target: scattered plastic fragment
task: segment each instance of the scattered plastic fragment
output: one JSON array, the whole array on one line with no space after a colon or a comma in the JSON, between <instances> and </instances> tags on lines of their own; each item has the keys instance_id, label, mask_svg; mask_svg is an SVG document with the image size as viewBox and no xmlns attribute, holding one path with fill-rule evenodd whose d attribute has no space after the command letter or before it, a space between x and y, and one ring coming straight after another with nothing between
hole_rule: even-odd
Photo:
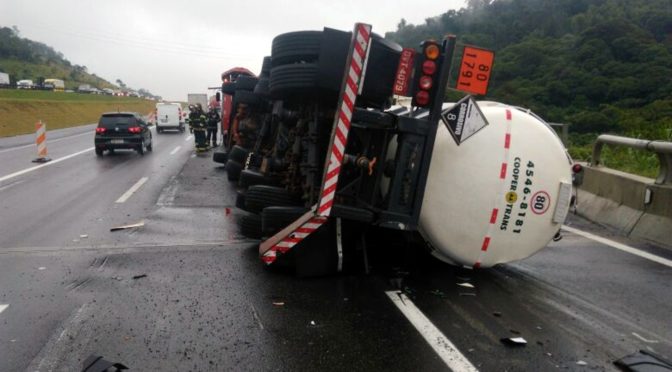
<instances>
[{"instance_id":1,"label":"scattered plastic fragment","mask_svg":"<svg viewBox=\"0 0 672 372\"><path fill-rule=\"evenodd\" d=\"M38 267L38 270L42 271L40 270L44 270L47 268L45 267Z\"/></svg>"},{"instance_id":2,"label":"scattered plastic fragment","mask_svg":"<svg viewBox=\"0 0 672 372\"><path fill-rule=\"evenodd\" d=\"M524 346L528 343L527 342L524 338L520 337L513 337L509 338L502 338L500 341L505 344L511 346Z\"/></svg>"},{"instance_id":3,"label":"scattered plastic fragment","mask_svg":"<svg viewBox=\"0 0 672 372\"><path fill-rule=\"evenodd\" d=\"M457 285L462 287L469 288L475 288L475 286L469 283L464 282L462 283L457 283Z\"/></svg>"},{"instance_id":4,"label":"scattered plastic fragment","mask_svg":"<svg viewBox=\"0 0 672 372\"><path fill-rule=\"evenodd\" d=\"M285 302L273 302L272 304L275 306L284 306L285 304Z\"/></svg>"},{"instance_id":5,"label":"scattered plastic fragment","mask_svg":"<svg viewBox=\"0 0 672 372\"><path fill-rule=\"evenodd\" d=\"M86 234L81 234L79 237L83 239L88 238L88 235Z\"/></svg>"},{"instance_id":6,"label":"scattered plastic fragment","mask_svg":"<svg viewBox=\"0 0 672 372\"><path fill-rule=\"evenodd\" d=\"M312 320L310 322L311 327L312 326L316 326L316 322Z\"/></svg>"},{"instance_id":7,"label":"scattered plastic fragment","mask_svg":"<svg viewBox=\"0 0 672 372\"><path fill-rule=\"evenodd\" d=\"M588 364L587 362L580 360L575 363L578 365L583 366L587 366Z\"/></svg>"},{"instance_id":8,"label":"scattered plastic fragment","mask_svg":"<svg viewBox=\"0 0 672 372\"><path fill-rule=\"evenodd\" d=\"M226 207L225 210L225 215L228 216L231 214L231 208Z\"/></svg>"},{"instance_id":9,"label":"scattered plastic fragment","mask_svg":"<svg viewBox=\"0 0 672 372\"><path fill-rule=\"evenodd\" d=\"M142 227L144 226L144 221L140 221L140 222L134 224L124 225L116 227L111 228L110 231L115 231L127 229Z\"/></svg>"},{"instance_id":10,"label":"scattered plastic fragment","mask_svg":"<svg viewBox=\"0 0 672 372\"><path fill-rule=\"evenodd\" d=\"M136 275L131 278L133 279L138 279L147 277L147 275L145 274L139 274L141 275Z\"/></svg>"},{"instance_id":11,"label":"scattered plastic fragment","mask_svg":"<svg viewBox=\"0 0 672 372\"><path fill-rule=\"evenodd\" d=\"M113 279L117 280L118 281L122 281L123 279L124 278L118 276L113 278Z\"/></svg>"}]
</instances>

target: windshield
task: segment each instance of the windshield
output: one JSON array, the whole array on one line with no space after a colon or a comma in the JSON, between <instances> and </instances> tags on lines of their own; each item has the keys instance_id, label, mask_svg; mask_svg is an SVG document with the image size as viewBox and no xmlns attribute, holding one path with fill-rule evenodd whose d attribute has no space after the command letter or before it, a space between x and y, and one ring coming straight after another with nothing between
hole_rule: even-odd
<instances>
[{"instance_id":1,"label":"windshield","mask_svg":"<svg viewBox=\"0 0 672 372\"><path fill-rule=\"evenodd\" d=\"M125 125L134 125L138 123L135 117L130 115L105 115L107 116L102 116L99 122L99 127L112 128L116 126Z\"/></svg>"}]
</instances>

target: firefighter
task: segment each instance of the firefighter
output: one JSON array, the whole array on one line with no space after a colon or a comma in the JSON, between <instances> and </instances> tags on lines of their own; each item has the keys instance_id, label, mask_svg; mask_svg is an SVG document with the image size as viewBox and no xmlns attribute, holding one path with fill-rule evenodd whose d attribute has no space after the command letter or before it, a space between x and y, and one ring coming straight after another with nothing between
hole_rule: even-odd
<instances>
[{"instance_id":1,"label":"firefighter","mask_svg":"<svg viewBox=\"0 0 672 372\"><path fill-rule=\"evenodd\" d=\"M215 107L211 107L207 114L207 129L206 144L209 144L212 138L212 146L213 148L217 146L217 138L218 126L221 120L218 112Z\"/></svg>"},{"instance_id":2,"label":"firefighter","mask_svg":"<svg viewBox=\"0 0 672 372\"><path fill-rule=\"evenodd\" d=\"M204 113L200 104L190 105L189 107L190 111L188 120L190 127L190 131L194 134L195 142L195 147L197 151L204 151L208 149L206 141L206 117Z\"/></svg>"}]
</instances>

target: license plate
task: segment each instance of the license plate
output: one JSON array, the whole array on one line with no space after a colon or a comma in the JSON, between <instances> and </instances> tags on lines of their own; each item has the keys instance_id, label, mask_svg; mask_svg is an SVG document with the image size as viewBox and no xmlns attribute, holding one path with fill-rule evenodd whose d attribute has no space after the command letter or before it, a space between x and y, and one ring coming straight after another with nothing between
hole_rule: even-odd
<instances>
[{"instance_id":1,"label":"license plate","mask_svg":"<svg viewBox=\"0 0 672 372\"><path fill-rule=\"evenodd\" d=\"M124 140L122 139L113 139L109 142L112 144L123 144L124 142Z\"/></svg>"}]
</instances>

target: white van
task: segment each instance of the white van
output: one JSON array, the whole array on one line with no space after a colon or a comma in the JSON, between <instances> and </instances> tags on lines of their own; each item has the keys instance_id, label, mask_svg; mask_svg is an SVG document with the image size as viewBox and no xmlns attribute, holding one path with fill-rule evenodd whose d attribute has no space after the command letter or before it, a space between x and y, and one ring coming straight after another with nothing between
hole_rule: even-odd
<instances>
[{"instance_id":1,"label":"white van","mask_svg":"<svg viewBox=\"0 0 672 372\"><path fill-rule=\"evenodd\" d=\"M157 103L155 111L155 120L157 131L157 133L162 133L165 129L170 129L178 130L183 133L185 130L184 120L182 116L182 109L180 103Z\"/></svg>"}]
</instances>

